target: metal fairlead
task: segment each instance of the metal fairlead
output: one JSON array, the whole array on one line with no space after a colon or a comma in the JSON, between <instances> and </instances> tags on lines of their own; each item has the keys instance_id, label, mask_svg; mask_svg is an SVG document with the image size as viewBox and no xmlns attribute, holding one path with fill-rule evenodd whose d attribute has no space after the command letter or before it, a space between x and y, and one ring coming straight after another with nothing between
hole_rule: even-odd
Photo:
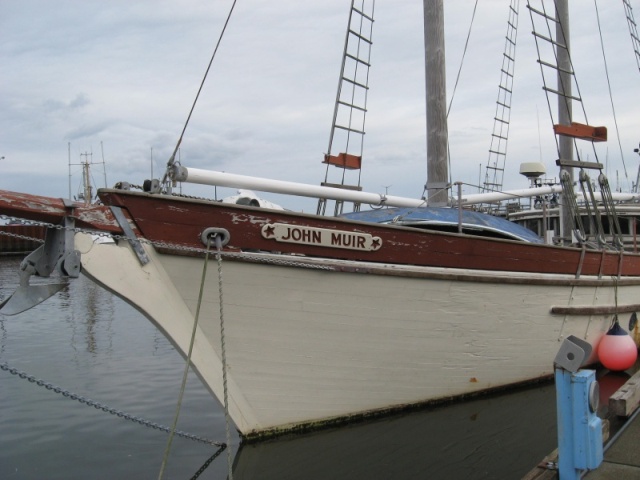
<instances>
[{"instance_id":1,"label":"metal fairlead","mask_svg":"<svg viewBox=\"0 0 640 480\"><path fill-rule=\"evenodd\" d=\"M230 235L229 231L223 228L209 227L202 232L200 237L202 242L207 247L211 241L215 241L216 237L220 236L220 247L227 245L230 240Z\"/></svg>"}]
</instances>

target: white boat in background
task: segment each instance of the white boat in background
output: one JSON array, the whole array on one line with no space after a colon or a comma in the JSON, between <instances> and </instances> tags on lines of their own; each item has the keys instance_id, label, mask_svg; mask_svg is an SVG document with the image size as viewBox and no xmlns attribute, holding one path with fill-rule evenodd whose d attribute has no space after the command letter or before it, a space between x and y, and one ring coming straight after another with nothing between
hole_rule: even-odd
<instances>
[{"instance_id":1,"label":"white boat in background","mask_svg":"<svg viewBox=\"0 0 640 480\"><path fill-rule=\"evenodd\" d=\"M16 192L0 191L0 213L48 225L47 244L23 261L19 292L3 302L2 314L19 314L54 293L29 284L29 275L47 276L56 269L73 278L82 272L144 313L186 357L192 347L190 363L221 404L228 397L228 411L238 431L248 439L329 425L417 405L445 401L543 379L553 374L553 360L563 339L572 334L596 346L615 316L623 320L640 309L640 255L623 251L619 246L545 245L538 236L504 219L411 199L366 193L357 188L340 188L326 184L314 187L188 168L169 160L165 181L147 180L142 191L134 191L125 183L98 192L102 205L85 205ZM269 190L384 207L335 217L267 208L246 192L230 203L171 194L171 184L179 182L231 186L242 189ZM436 135L428 143L440 160L446 159L446 119L438 104L444 97L442 60L428 55L433 111ZM425 2L428 34L442 32L442 0ZM329 164L344 169L360 165L358 159L344 152L326 159ZM447 192L437 171L429 180L434 193ZM209 253L218 256L216 269L203 270ZM94 242L94 233L114 238L114 242ZM372 16L351 6L363 22ZM197 318L194 341L190 336Z\"/></svg>"},{"instance_id":2,"label":"white boat in background","mask_svg":"<svg viewBox=\"0 0 640 480\"><path fill-rule=\"evenodd\" d=\"M542 163L521 163L520 172L532 181L529 189L492 194L494 203L487 207L486 198L492 196L488 194L471 195L471 200L475 197L482 199L484 206L477 209L481 211L490 210L492 214L500 216L526 228L543 238L547 244L562 243L562 226L560 196L563 188L556 179L541 178L547 171ZM593 191L593 199L586 198L583 192L577 193L576 204L582 227L581 235L588 242L603 245L619 243L627 250L637 252L640 232L640 195L637 191L637 180L632 190L628 192L619 191L611 192L611 199L614 203L617 223L610 222L606 209L606 200L601 192ZM596 219L594 213L596 209L600 218L600 223ZM469 195L462 201L469 204ZM579 242L574 236L573 241Z\"/></svg>"}]
</instances>

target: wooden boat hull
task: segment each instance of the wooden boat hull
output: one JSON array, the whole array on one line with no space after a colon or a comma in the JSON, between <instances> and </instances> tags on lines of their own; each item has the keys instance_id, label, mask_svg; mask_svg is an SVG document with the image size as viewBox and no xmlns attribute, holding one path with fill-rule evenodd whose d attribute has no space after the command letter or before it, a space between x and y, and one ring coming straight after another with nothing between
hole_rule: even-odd
<instances>
[{"instance_id":1,"label":"wooden boat hull","mask_svg":"<svg viewBox=\"0 0 640 480\"><path fill-rule=\"evenodd\" d=\"M553 372L553 360L564 338L574 334L596 346L617 313L625 328L625 316L640 309L640 255L596 251L426 231L414 228L358 222L162 195L106 190L100 192L104 204L121 208L149 261L144 264L107 206L74 209L74 217L83 229L114 233L117 243L97 243L86 233L77 233L74 246L80 253L84 273L140 310L186 355L196 314L200 311L192 362L203 381L221 402L223 398L221 322L224 318L230 416L243 436L257 437L323 425L429 402L438 402L547 377ZM212 258L204 284L202 304L198 307L208 228L226 232L222 256L221 278ZM12 213L36 220L47 199L36 197L11 203ZM69 212L51 199L55 209L45 208L42 221L62 220ZM11 195L0 192L0 212Z\"/></svg>"},{"instance_id":2,"label":"wooden boat hull","mask_svg":"<svg viewBox=\"0 0 640 480\"><path fill-rule=\"evenodd\" d=\"M437 402L546 377L553 373L553 360L564 337L577 335L596 345L609 326L616 301L613 280L554 275L525 275L508 272L479 273L464 269L411 267L245 252L222 260L222 297L230 415L241 434L250 438L309 428L429 402ZM81 249L85 273L141 310L171 339L183 354L188 351L190 334L196 312L204 259L196 257L161 254L146 246L151 263L141 268L126 242L119 245L86 245ZM192 362L202 379L220 401L223 397L220 326L219 279L215 261L210 259ZM617 303L624 306L638 301L640 278L634 277L617 286ZM589 306L597 305L610 313L553 313L554 307Z\"/></svg>"}]
</instances>

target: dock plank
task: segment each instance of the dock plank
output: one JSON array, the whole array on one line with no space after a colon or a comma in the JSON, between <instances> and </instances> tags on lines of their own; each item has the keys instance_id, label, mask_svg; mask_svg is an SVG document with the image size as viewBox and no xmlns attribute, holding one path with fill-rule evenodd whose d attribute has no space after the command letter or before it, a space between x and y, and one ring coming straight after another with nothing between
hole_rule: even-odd
<instances>
[{"instance_id":1,"label":"dock plank","mask_svg":"<svg viewBox=\"0 0 640 480\"><path fill-rule=\"evenodd\" d=\"M617 480L628 480L640 478L640 458L637 453L640 442L640 422L635 415L629 422L611 447L605 453L604 463L597 469L588 473L586 477L589 480L608 480L614 478Z\"/></svg>"},{"instance_id":2,"label":"dock plank","mask_svg":"<svg viewBox=\"0 0 640 480\"><path fill-rule=\"evenodd\" d=\"M558 450L556 449L548 455L534 468L525 475L521 480L558 480L558 472L557 468L558 456ZM609 440L610 434L610 423L608 419L602 419L602 440L604 445ZM547 464L555 464L556 468L549 468ZM626 477L620 477L615 480L626 480Z\"/></svg>"},{"instance_id":3,"label":"dock plank","mask_svg":"<svg viewBox=\"0 0 640 480\"><path fill-rule=\"evenodd\" d=\"M549 464L557 464L558 458L558 453L557 449L550 454L544 457L544 459L533 469L526 475L521 480L553 480L557 479L557 469L551 469L546 466Z\"/></svg>"},{"instance_id":4,"label":"dock plank","mask_svg":"<svg viewBox=\"0 0 640 480\"><path fill-rule=\"evenodd\" d=\"M628 417L637 409L640 404L640 371L638 371L619 389L610 397L609 402L610 411L615 415Z\"/></svg>"}]
</instances>

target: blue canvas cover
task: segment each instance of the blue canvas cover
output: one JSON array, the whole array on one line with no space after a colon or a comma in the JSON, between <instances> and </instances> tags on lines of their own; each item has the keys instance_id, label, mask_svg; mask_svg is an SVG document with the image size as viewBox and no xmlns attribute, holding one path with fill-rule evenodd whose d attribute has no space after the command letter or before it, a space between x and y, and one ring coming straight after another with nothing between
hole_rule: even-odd
<instances>
[{"instance_id":1,"label":"blue canvas cover","mask_svg":"<svg viewBox=\"0 0 640 480\"><path fill-rule=\"evenodd\" d=\"M353 220L377 223L389 223L407 226L421 226L425 227L432 226L436 229L452 231L458 224L459 209L442 207L422 207L418 208L384 208L344 214L340 217ZM494 234L503 237L533 243L544 243L542 238L530 230L524 227L500 217L467 210L462 210L462 222L465 233L470 230L475 232L484 231L489 235Z\"/></svg>"}]
</instances>

